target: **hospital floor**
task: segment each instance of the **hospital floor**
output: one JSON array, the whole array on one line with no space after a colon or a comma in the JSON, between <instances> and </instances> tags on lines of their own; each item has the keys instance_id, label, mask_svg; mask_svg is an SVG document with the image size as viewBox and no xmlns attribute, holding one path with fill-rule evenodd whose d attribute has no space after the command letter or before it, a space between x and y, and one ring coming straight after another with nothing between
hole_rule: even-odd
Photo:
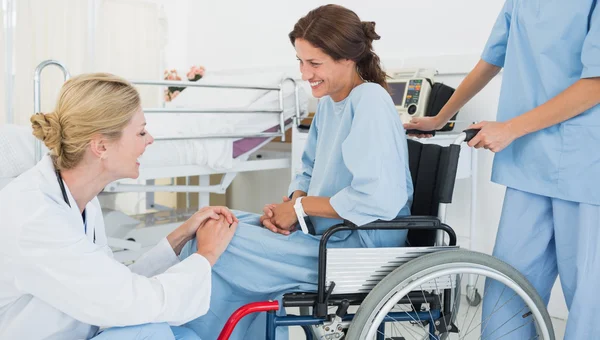
<instances>
[{"instance_id":1,"label":"hospital floor","mask_svg":"<svg viewBox=\"0 0 600 340\"><path fill-rule=\"evenodd\" d=\"M553 325L556 339L563 339L565 331L566 325L566 320L556 318L552 318ZM300 327L290 327L290 340L302 340L306 339L304 333ZM474 332L461 339L468 340L475 340L480 339L480 336ZM297 313L297 310L290 308L287 312L293 313ZM458 326L463 322L459 315ZM467 303L464 297L462 303ZM480 319L480 314L476 316Z\"/></svg>"}]
</instances>

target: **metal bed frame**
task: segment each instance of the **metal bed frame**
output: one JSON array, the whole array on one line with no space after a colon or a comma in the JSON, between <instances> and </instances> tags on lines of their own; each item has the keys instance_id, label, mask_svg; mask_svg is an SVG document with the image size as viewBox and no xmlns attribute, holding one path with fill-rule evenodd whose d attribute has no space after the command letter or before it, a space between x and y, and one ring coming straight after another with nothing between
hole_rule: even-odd
<instances>
[{"instance_id":1,"label":"metal bed frame","mask_svg":"<svg viewBox=\"0 0 600 340\"><path fill-rule=\"evenodd\" d=\"M200 197L199 206L207 205L209 193L224 193L239 172L288 168L292 165L289 157L272 159L247 160L248 154L244 161L230 169L223 171L215 170L206 166L188 165L156 167L141 169L139 179L146 180L147 185L139 184L125 184L118 181L112 183L105 188L105 192L146 192L147 197L146 208L162 208L154 203L154 192L187 192L189 208L189 193L198 193ZM301 112L299 98L299 85L294 78L286 77L276 86L241 84L200 83L187 81L177 81L129 80L133 85L166 86L256 90L279 91L279 109L216 109L160 108L142 108L146 114L163 113L203 114L210 113L233 114L245 113L264 114L279 114L279 131L248 134L215 134L190 137L156 137L156 141L167 140L227 139L250 138L269 138L280 137L282 142L286 141L285 131L292 125L298 126L305 112ZM45 60L37 66L34 76L34 113L41 112L41 73L47 66L57 66L63 73L66 82L70 77L67 67L61 62L54 60ZM294 87L294 102L295 112L291 124L287 124L284 115L284 92L283 87L286 82L291 82ZM200 176L200 186L180 185L174 185L174 177L186 177L186 184L189 184L189 176ZM225 173L219 185L209 185L208 175ZM41 159L42 150L40 141L36 139L34 163ZM172 178L171 185L154 185L154 178ZM268 140L254 149L258 149L268 142Z\"/></svg>"}]
</instances>

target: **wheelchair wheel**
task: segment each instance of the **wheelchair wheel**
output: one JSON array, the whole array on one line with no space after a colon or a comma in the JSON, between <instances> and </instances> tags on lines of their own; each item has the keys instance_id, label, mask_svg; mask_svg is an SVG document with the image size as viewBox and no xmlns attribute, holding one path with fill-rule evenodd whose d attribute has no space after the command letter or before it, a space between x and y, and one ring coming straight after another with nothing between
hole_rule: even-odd
<instances>
[{"instance_id":1,"label":"wheelchair wheel","mask_svg":"<svg viewBox=\"0 0 600 340\"><path fill-rule=\"evenodd\" d=\"M359 308L347 332L345 340L400 339L516 339L535 339L554 340L555 338L550 317L542 300L536 291L523 275L507 264L486 254L463 250L446 250L422 256L403 265L384 278L369 294ZM483 289L483 297L486 298L486 289L491 284L500 284L503 289L497 298L490 295L489 315L482 319L482 304L476 307L471 306L460 292L461 282L467 282L468 275L476 275L476 283L485 283ZM421 294L425 296L437 296L437 302L420 304L420 310L415 310L413 300ZM518 312L514 313L515 304L522 307ZM460 312L457 307L463 305ZM387 324L382 326L384 319ZM508 311L509 305L513 309Z\"/></svg>"}]
</instances>

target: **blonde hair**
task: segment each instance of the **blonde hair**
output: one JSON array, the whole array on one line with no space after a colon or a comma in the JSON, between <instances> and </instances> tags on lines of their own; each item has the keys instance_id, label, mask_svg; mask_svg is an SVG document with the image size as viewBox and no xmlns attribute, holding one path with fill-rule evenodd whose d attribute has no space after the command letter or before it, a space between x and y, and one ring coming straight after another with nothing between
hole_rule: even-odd
<instances>
[{"instance_id":1,"label":"blonde hair","mask_svg":"<svg viewBox=\"0 0 600 340\"><path fill-rule=\"evenodd\" d=\"M120 138L123 130L140 106L141 102L138 91L127 81L114 75L105 73L82 74L72 78L65 83L61 89L55 110L48 114L37 113L30 118L34 136L44 142L50 152L57 170L72 169L82 160L85 151L94 135L100 134L111 140L116 140Z\"/></svg>"}]
</instances>

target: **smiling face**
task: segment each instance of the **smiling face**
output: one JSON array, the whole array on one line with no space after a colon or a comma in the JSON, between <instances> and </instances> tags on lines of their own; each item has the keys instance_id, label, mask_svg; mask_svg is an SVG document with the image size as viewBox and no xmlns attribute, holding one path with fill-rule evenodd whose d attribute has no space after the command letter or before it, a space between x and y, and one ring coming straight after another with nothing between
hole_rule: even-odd
<instances>
[{"instance_id":1,"label":"smiling face","mask_svg":"<svg viewBox=\"0 0 600 340\"><path fill-rule=\"evenodd\" d=\"M112 142L107 143L107 149L105 161L105 169L109 172L111 176L118 179L123 178L137 178L139 175L139 168L140 164L138 160L145 150L147 146L153 143L154 139L145 129L146 123L143 111L140 106L123 130L120 138Z\"/></svg>"},{"instance_id":2,"label":"smiling face","mask_svg":"<svg viewBox=\"0 0 600 340\"><path fill-rule=\"evenodd\" d=\"M343 59L336 61L320 49L303 39L299 38L295 40L294 44L300 65L300 70L302 74L302 79L309 82L312 90L312 95L317 98L320 98L327 95L331 96L333 100L337 102L345 99L355 85L357 76L355 63L351 60Z\"/></svg>"}]
</instances>

